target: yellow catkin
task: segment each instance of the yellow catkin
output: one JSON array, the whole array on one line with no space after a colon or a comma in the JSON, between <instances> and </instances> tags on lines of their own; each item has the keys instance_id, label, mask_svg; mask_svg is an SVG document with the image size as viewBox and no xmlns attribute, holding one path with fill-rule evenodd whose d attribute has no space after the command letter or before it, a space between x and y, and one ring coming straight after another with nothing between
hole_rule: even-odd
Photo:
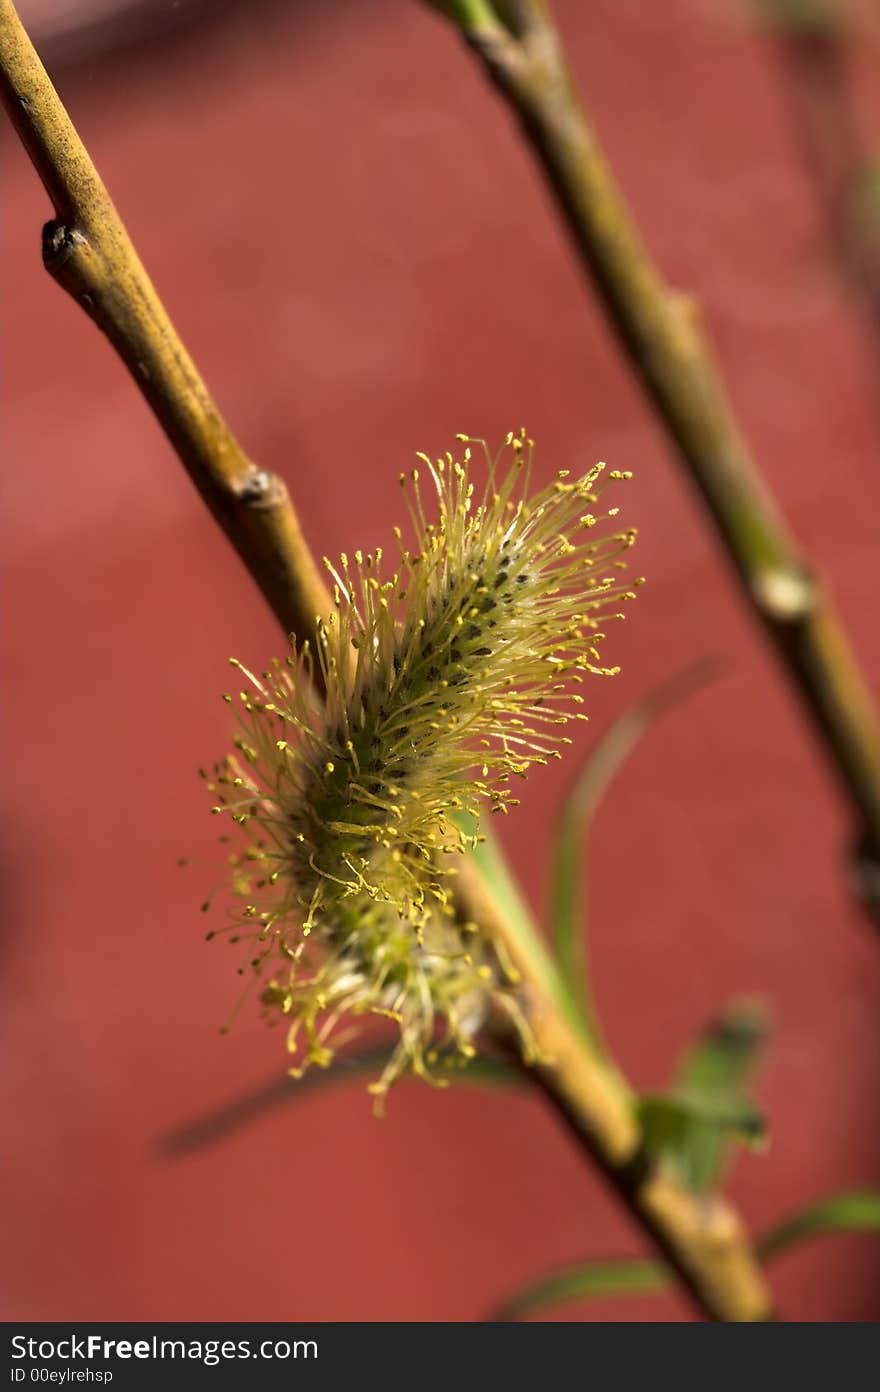
<instances>
[{"instance_id":1,"label":"yellow catkin","mask_svg":"<svg viewBox=\"0 0 880 1392\"><path fill-rule=\"evenodd\" d=\"M600 510L605 479L628 478L599 464L575 481L565 471L530 497L532 443L520 431L492 458L482 443L460 436L461 458L418 456L423 469L401 477L414 529L410 549L396 527L397 566L384 574L382 551L326 563L334 583L334 612L319 626L315 648L306 644L258 675L234 663L246 683L238 696L235 752L216 766L209 782L216 806L241 827L248 843L232 860L233 904L225 931L249 947L244 971L254 976L268 1014L286 1019L294 1072L332 1058L331 1039L342 1016L377 1015L397 1023L400 1039L373 1091L380 1096L405 1069L441 1082L443 1064L473 1056L477 1033L491 1005L505 1008L521 1029L524 1051L531 1049L512 976L474 925L457 923L450 902L455 859L476 840L481 810L505 813L518 801L512 790L531 765L559 758L567 721L584 718L580 688L586 676L615 674L599 657L605 629L636 591L621 577L621 559L636 537L613 522L619 508ZM473 444L485 458L485 482L480 490L471 477ZM318 702L311 679L317 663L327 696Z\"/></svg>"}]
</instances>

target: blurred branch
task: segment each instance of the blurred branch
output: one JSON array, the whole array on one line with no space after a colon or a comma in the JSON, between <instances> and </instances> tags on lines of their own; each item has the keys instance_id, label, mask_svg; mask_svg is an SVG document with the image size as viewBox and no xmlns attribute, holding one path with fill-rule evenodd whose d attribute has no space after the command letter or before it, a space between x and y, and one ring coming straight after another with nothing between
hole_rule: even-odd
<instances>
[{"instance_id":1,"label":"blurred branch","mask_svg":"<svg viewBox=\"0 0 880 1392\"><path fill-rule=\"evenodd\" d=\"M427 1L452 17L518 121L556 201L585 271L594 283L633 366L700 493L742 585L746 601L761 622L814 725L828 759L856 814L859 885L866 908L880 921L880 727L874 703L829 598L814 572L801 558L734 417L701 330L697 305L689 296L669 290L653 264L580 105L545 0L497 0L479 5L480 20L465 15L471 5Z\"/></svg>"},{"instance_id":2,"label":"blurred branch","mask_svg":"<svg viewBox=\"0 0 880 1392\"><path fill-rule=\"evenodd\" d=\"M284 627L302 636L312 635L316 616L331 607L282 482L251 465L228 429L162 307L106 191L24 31L10 0L0 0L0 86L15 126L53 202L57 216L45 231L47 269L111 339L213 514L233 542ZM527 924L505 916L472 865L465 864L459 878L459 911L485 928L521 974L523 1000L542 1061L532 1073L675 1270L680 1273L702 1310L719 1319L745 1320L769 1317L770 1300L738 1219L722 1201L699 1199L652 1169L641 1150L638 1126L629 1093L612 1069L595 1061L583 1036L566 1019L564 988L546 949Z\"/></svg>"},{"instance_id":3,"label":"blurred branch","mask_svg":"<svg viewBox=\"0 0 880 1392\"><path fill-rule=\"evenodd\" d=\"M804 160L814 182L825 219L836 264L845 283L861 302L875 334L880 340L880 159L871 152L860 129L848 71L852 39L851 22L838 4L822 0L751 0L755 8L770 29L781 63Z\"/></svg>"},{"instance_id":4,"label":"blurred branch","mask_svg":"<svg viewBox=\"0 0 880 1392\"><path fill-rule=\"evenodd\" d=\"M196 1118L161 1135L155 1144L159 1155L166 1160L176 1160L213 1146L280 1106L299 1102L313 1093L357 1079L373 1077L388 1063L390 1047L386 1044L338 1055L327 1069L314 1068L296 1079L287 1073L251 1088L229 1101ZM523 1084L521 1073L502 1061L479 1055L449 1077L452 1083L490 1087L502 1087Z\"/></svg>"},{"instance_id":5,"label":"blurred branch","mask_svg":"<svg viewBox=\"0 0 880 1392\"><path fill-rule=\"evenodd\" d=\"M207 506L240 555L285 630L304 638L312 632L316 615L331 608L322 579L304 539L284 481L250 462L227 426L160 301L109 196L9 0L0 0L0 93L14 125L49 195L57 216L43 230L43 260L48 271L109 338L162 427Z\"/></svg>"},{"instance_id":6,"label":"blurred branch","mask_svg":"<svg viewBox=\"0 0 880 1392\"><path fill-rule=\"evenodd\" d=\"M496 1311L494 1318L500 1320L517 1319L538 1309L564 1301L611 1295L653 1293L671 1285L671 1272L661 1262L625 1257L611 1257L578 1262L560 1268L522 1288ZM758 1249L765 1261L772 1259L793 1247L818 1237L855 1233L864 1234L880 1231L880 1190L842 1191L825 1197L790 1215L777 1224L758 1241Z\"/></svg>"}]
</instances>

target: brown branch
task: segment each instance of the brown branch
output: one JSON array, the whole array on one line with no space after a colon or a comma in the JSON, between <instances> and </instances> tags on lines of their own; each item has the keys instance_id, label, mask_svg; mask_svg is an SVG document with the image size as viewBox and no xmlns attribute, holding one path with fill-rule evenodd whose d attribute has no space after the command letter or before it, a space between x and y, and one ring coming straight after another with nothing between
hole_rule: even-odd
<instances>
[{"instance_id":1,"label":"brown branch","mask_svg":"<svg viewBox=\"0 0 880 1392\"><path fill-rule=\"evenodd\" d=\"M58 217L45 231L48 270L81 304L116 347L216 519L225 530L285 628L305 637L314 633L315 616L329 608L324 588L282 483L249 462L230 433L155 294L112 203L34 51L9 0L0 0L0 83L14 123L52 199ZM687 1285L702 1310L718 1319L743 1320L769 1318L769 1298L739 1222L719 1199L707 1204L651 1170L641 1156L639 1132L627 1088L609 1066L593 1058L587 1043L566 1019L555 967L538 939L520 933L503 916L472 868L463 874L459 900L464 917L477 920L501 944L522 975L524 1004L544 1060L535 1073L543 1089Z\"/></svg>"},{"instance_id":2,"label":"brown branch","mask_svg":"<svg viewBox=\"0 0 880 1392\"><path fill-rule=\"evenodd\" d=\"M856 862L863 902L880 922L880 726L874 704L826 590L799 552L736 422L700 327L697 307L691 297L669 290L653 264L581 107L544 0L427 0L453 17L492 81L517 118L564 219L585 272L598 289L606 311L708 511L739 578L747 603L760 621L813 724L827 758L857 817Z\"/></svg>"},{"instance_id":3,"label":"brown branch","mask_svg":"<svg viewBox=\"0 0 880 1392\"><path fill-rule=\"evenodd\" d=\"M316 615L329 612L330 604L323 581L304 539L283 479L251 463L230 431L164 309L109 196L9 0L0 0L0 92L14 125L50 197L56 216L43 230L43 257L47 270L109 338L162 427L207 506L239 554L286 631L304 638L313 631Z\"/></svg>"}]
</instances>

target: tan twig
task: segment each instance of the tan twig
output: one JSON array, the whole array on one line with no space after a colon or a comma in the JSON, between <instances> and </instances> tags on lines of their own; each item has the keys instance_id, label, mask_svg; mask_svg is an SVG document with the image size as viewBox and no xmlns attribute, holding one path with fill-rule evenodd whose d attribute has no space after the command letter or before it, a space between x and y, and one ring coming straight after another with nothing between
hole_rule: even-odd
<instances>
[{"instance_id":1,"label":"tan twig","mask_svg":"<svg viewBox=\"0 0 880 1392\"><path fill-rule=\"evenodd\" d=\"M535 0L427 0L453 18L519 122L566 223L583 266L598 291L636 371L700 493L740 579L747 602L761 622L814 725L826 755L857 816L856 864L864 903L880 921L880 726L873 702L826 590L796 547L734 418L701 330L697 305L689 296L669 290L653 264L580 105L547 4Z\"/></svg>"},{"instance_id":2,"label":"tan twig","mask_svg":"<svg viewBox=\"0 0 880 1392\"><path fill-rule=\"evenodd\" d=\"M10 0L0 0L0 83L15 124L56 207L57 219L47 229L47 268L107 333L168 435L210 509L229 536L285 628L305 637L313 634L315 615L329 611L326 593L282 483L252 466L235 442L177 336L132 247L120 219L20 23ZM700 1200L650 1169L642 1157L639 1132L627 1088L609 1066L594 1058L585 1039L567 1022L557 972L542 943L509 923L473 869L465 868L459 898L464 916L478 921L503 947L522 975L525 1006L544 1062L535 1071L540 1084L691 1291L700 1307L712 1317L732 1321L768 1318L769 1297L738 1220L720 1200Z\"/></svg>"},{"instance_id":3,"label":"tan twig","mask_svg":"<svg viewBox=\"0 0 880 1392\"><path fill-rule=\"evenodd\" d=\"M643 1151L640 1130L628 1088L613 1066L594 1053L585 1036L571 1023L563 1004L565 991L556 967L540 940L517 931L513 923L501 915L475 869L466 861L460 873L467 912L488 934L503 943L506 956L520 973L525 1010L540 1053L548 1062L533 1064L527 1069L576 1138L597 1163L611 1185L693 1295L700 1309L712 1318L727 1321L758 1321L772 1318L772 1301L740 1218L722 1196L695 1196L654 1166ZM515 1058L519 1047L503 1020L494 1026L495 1041L503 1048L510 1042L511 1057Z\"/></svg>"},{"instance_id":4,"label":"tan twig","mask_svg":"<svg viewBox=\"0 0 880 1392\"><path fill-rule=\"evenodd\" d=\"M43 229L43 258L48 271L107 335L163 428L204 501L240 555L285 630L303 637L313 630L316 614L328 612L330 605L324 583L304 539L283 479L251 463L230 431L162 305L109 196L9 0L0 0L0 92L14 125L51 199L57 217Z\"/></svg>"}]
</instances>

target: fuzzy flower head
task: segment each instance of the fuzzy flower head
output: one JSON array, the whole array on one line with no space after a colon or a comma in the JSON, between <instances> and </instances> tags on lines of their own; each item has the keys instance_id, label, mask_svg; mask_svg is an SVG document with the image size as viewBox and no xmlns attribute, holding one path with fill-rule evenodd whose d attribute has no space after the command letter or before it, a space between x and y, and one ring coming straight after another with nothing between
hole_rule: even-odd
<instances>
[{"instance_id":1,"label":"fuzzy flower head","mask_svg":"<svg viewBox=\"0 0 880 1392\"><path fill-rule=\"evenodd\" d=\"M518 801L513 792L530 767L559 757L567 721L584 718L581 688L589 674L613 675L599 657L604 628L635 593L621 574L635 532L616 528L617 508L599 505L607 481L629 477L597 466L577 480L562 471L551 485L529 496L532 442L513 434L495 458L461 435L462 458L418 456L423 468L401 476L415 533L412 547L395 528L398 559L386 568L381 551L326 563L334 582L335 611L319 623L314 648L306 642L258 676L234 662L247 683L237 699L236 753L217 765L210 784L217 806L242 828L247 844L232 860L235 903L227 929L233 941L248 943L246 972L258 979L266 1011L286 1018L295 1073L309 1063L329 1063L343 1017L377 1013L398 1023L400 1040L374 1090L380 1097L406 1068L432 1077L434 1062L472 1056L475 1036L491 1009L505 1010L519 1029L527 1057L531 1041L517 1001L516 980L499 946L453 913L455 858L475 843L481 810L505 814ZM471 478L471 443L486 455L487 477L481 492Z\"/></svg>"}]
</instances>

